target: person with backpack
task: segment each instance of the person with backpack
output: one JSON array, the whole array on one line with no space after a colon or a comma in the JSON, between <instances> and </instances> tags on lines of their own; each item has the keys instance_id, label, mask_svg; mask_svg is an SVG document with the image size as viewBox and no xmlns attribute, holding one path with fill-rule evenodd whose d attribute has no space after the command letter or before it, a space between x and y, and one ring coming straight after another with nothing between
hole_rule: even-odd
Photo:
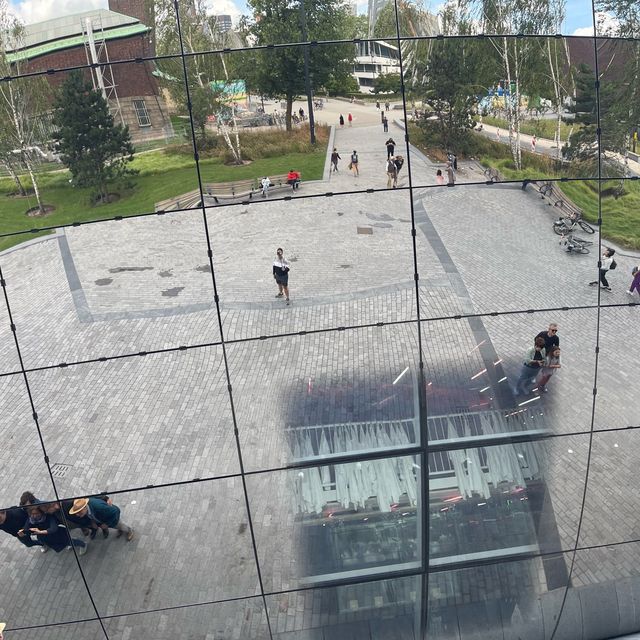
<instances>
[{"instance_id":1,"label":"person with backpack","mask_svg":"<svg viewBox=\"0 0 640 640\"><path fill-rule=\"evenodd\" d=\"M387 152L387 157L388 159L392 157L394 155L395 145L396 144L393 138L389 138L385 143Z\"/></svg>"},{"instance_id":2,"label":"person with backpack","mask_svg":"<svg viewBox=\"0 0 640 640\"><path fill-rule=\"evenodd\" d=\"M393 160L396 167L396 177L394 185L394 189L397 185L397 183L400 171L402 168L404 164L404 158L400 155L396 155L394 159Z\"/></svg>"},{"instance_id":3,"label":"person with backpack","mask_svg":"<svg viewBox=\"0 0 640 640\"><path fill-rule=\"evenodd\" d=\"M351 155L349 168L351 169L354 175L354 177L358 177L359 175L359 170L358 163L359 165L358 155L356 150L353 150L353 152Z\"/></svg>"},{"instance_id":4,"label":"person with backpack","mask_svg":"<svg viewBox=\"0 0 640 640\"><path fill-rule=\"evenodd\" d=\"M603 253L599 270L599 280L589 282L589 286L596 286L600 281L602 288L610 292L611 290L606 275L609 270L614 270L618 267L613 257L615 250L610 248L605 248Z\"/></svg>"},{"instance_id":5,"label":"person with backpack","mask_svg":"<svg viewBox=\"0 0 640 640\"><path fill-rule=\"evenodd\" d=\"M387 189L391 188L395 188L397 183L397 170L393 156L387 160L386 172L387 174Z\"/></svg>"}]
</instances>

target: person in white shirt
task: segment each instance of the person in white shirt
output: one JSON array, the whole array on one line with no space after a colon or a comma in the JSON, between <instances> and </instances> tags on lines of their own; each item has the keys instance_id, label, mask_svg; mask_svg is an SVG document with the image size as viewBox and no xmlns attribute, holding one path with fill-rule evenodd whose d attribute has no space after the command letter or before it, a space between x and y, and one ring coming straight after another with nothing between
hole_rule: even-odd
<instances>
[{"instance_id":1,"label":"person in white shirt","mask_svg":"<svg viewBox=\"0 0 640 640\"><path fill-rule=\"evenodd\" d=\"M606 277L607 272L611 269L614 261L613 255L615 254L615 250L610 248L605 248L605 249L602 255L601 264L599 271L599 281L604 289L611 292L611 287L610 287ZM598 284L598 280L589 282L590 287Z\"/></svg>"},{"instance_id":2,"label":"person in white shirt","mask_svg":"<svg viewBox=\"0 0 640 640\"><path fill-rule=\"evenodd\" d=\"M261 180L262 192L262 198L266 198L268 194L268 190L271 185L270 179L266 176Z\"/></svg>"},{"instance_id":3,"label":"person in white shirt","mask_svg":"<svg viewBox=\"0 0 640 640\"><path fill-rule=\"evenodd\" d=\"M290 269L289 263L284 257L282 248L278 248L275 260L273 262L272 270L274 279L275 279L279 289L279 293L274 297L279 298L285 297L287 306L290 302L288 284L288 277Z\"/></svg>"}]
</instances>

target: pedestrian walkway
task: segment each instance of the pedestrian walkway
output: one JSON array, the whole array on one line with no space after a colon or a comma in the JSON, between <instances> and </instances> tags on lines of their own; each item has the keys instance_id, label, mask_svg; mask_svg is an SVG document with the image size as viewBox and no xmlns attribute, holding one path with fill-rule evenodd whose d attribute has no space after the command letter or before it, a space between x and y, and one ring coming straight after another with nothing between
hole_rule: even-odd
<instances>
[{"instance_id":1,"label":"pedestrian walkway","mask_svg":"<svg viewBox=\"0 0 640 640\"><path fill-rule=\"evenodd\" d=\"M531 151L540 154L556 158L558 157L558 149L556 141L544 138L536 137L535 147L531 145L534 136L523 133L520 134L522 149L526 151ZM490 139L505 144L509 144L509 137L507 129L483 123L483 130L479 133ZM640 163L628 157L624 158L616 154L610 154L615 156L621 163L626 164L630 173L640 177Z\"/></svg>"}]
</instances>

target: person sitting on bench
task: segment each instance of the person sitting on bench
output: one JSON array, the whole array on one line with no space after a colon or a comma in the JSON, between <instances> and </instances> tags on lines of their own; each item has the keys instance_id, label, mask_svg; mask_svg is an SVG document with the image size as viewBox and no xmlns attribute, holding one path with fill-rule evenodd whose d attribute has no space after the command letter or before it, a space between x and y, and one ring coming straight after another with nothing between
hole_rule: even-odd
<instances>
[{"instance_id":1,"label":"person sitting on bench","mask_svg":"<svg viewBox=\"0 0 640 640\"><path fill-rule=\"evenodd\" d=\"M300 173L292 169L291 168L287 175L287 183L291 185L294 191L298 189L301 177Z\"/></svg>"}]
</instances>

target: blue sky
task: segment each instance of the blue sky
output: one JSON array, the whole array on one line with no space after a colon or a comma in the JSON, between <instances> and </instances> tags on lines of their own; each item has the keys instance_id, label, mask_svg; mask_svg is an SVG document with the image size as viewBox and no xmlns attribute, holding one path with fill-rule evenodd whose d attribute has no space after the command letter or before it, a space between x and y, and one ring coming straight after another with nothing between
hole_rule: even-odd
<instances>
[{"instance_id":1,"label":"blue sky","mask_svg":"<svg viewBox=\"0 0 640 640\"><path fill-rule=\"evenodd\" d=\"M10 5L18 16L26 23L36 22L59 16L78 12L93 8L107 8L109 0L9 0ZM567 17L563 33L567 34L592 35L591 0L567 0L566 11ZM215 13L223 14L227 13L237 17L244 13L248 13L244 0L208 0L209 8ZM366 13L367 2L359 0L358 5L359 12ZM436 8L440 3L432 0L431 7ZM425 5L429 7L429 0L425 0Z\"/></svg>"}]
</instances>

